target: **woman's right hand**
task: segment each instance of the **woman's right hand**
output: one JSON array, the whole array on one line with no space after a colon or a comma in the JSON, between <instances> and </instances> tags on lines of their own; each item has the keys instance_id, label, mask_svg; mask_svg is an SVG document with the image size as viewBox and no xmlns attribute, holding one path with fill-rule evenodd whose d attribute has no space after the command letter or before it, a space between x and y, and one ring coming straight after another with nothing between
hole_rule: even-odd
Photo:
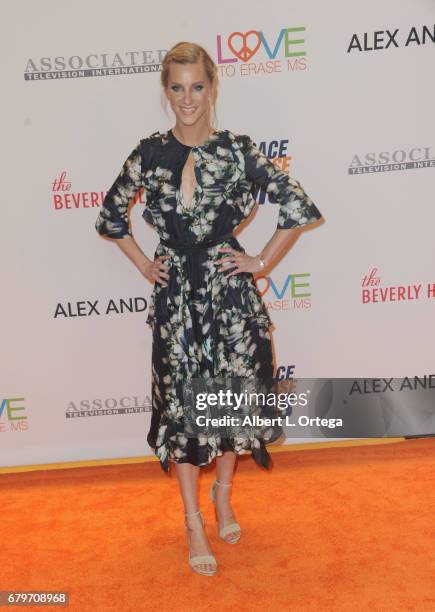
<instances>
[{"instance_id":1,"label":"woman's right hand","mask_svg":"<svg viewBox=\"0 0 435 612\"><path fill-rule=\"evenodd\" d=\"M168 266L163 263L163 259L164 260L172 256L168 254L156 257L154 261L148 261L143 270L143 275L151 282L160 282L163 286L167 286L168 282L164 282L169 280L169 276L168 272L169 270Z\"/></svg>"}]
</instances>

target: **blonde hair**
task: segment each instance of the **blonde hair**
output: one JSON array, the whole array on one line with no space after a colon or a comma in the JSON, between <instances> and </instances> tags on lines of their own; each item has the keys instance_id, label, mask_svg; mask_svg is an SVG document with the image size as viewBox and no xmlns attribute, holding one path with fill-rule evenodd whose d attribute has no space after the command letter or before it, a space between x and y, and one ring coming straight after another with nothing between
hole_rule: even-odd
<instances>
[{"instance_id":1,"label":"blonde hair","mask_svg":"<svg viewBox=\"0 0 435 612\"><path fill-rule=\"evenodd\" d=\"M172 62L183 64L202 62L209 81L212 86L212 103L213 113L212 126L217 120L216 109L217 91L219 83L217 69L216 65L206 50L201 46L195 43L182 41L174 45L166 54L162 62L161 83L164 91L168 87L170 65ZM167 114L167 98L162 90L162 106Z\"/></svg>"}]
</instances>

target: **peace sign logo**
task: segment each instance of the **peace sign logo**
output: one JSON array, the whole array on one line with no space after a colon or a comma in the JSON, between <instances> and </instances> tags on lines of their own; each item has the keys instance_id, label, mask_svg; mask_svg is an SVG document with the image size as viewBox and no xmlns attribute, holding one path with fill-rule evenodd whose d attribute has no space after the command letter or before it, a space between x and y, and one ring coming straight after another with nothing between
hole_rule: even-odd
<instances>
[{"instance_id":1,"label":"peace sign logo","mask_svg":"<svg viewBox=\"0 0 435 612\"><path fill-rule=\"evenodd\" d=\"M233 32L228 40L229 47L235 56L244 62L248 61L257 51L261 44L261 38L259 32L254 30L251 30L245 33L239 32ZM232 42L234 38L241 39L239 44L236 44L236 49L233 45ZM248 41L248 37L251 37L251 46ZM256 43L254 47L254 39Z\"/></svg>"},{"instance_id":2,"label":"peace sign logo","mask_svg":"<svg viewBox=\"0 0 435 612\"><path fill-rule=\"evenodd\" d=\"M270 287L270 279L264 276L260 276L255 279L255 284L258 290L261 297L263 297ZM260 286L261 283L265 283L261 289Z\"/></svg>"}]
</instances>

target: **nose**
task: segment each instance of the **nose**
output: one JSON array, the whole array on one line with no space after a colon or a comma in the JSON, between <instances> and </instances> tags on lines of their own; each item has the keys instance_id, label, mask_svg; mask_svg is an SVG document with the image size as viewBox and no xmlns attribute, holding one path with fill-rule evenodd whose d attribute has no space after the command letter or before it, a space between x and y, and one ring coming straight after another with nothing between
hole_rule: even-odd
<instances>
[{"instance_id":1,"label":"nose","mask_svg":"<svg viewBox=\"0 0 435 612\"><path fill-rule=\"evenodd\" d=\"M190 90L185 89L183 100L184 104L189 105L191 102L191 94Z\"/></svg>"}]
</instances>

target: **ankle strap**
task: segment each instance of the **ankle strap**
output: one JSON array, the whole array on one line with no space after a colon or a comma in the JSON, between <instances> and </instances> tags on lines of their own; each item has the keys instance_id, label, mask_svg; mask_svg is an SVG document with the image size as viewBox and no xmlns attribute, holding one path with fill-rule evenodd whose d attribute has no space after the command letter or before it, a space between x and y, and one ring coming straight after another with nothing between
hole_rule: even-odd
<instances>
[{"instance_id":1,"label":"ankle strap","mask_svg":"<svg viewBox=\"0 0 435 612\"><path fill-rule=\"evenodd\" d=\"M185 516L193 516L201 513L199 512L201 511L196 511L198 512L190 513L185 513Z\"/></svg>"},{"instance_id":2,"label":"ankle strap","mask_svg":"<svg viewBox=\"0 0 435 612\"><path fill-rule=\"evenodd\" d=\"M218 485L225 486L232 486L232 483L222 483L216 480L216 482Z\"/></svg>"}]
</instances>

